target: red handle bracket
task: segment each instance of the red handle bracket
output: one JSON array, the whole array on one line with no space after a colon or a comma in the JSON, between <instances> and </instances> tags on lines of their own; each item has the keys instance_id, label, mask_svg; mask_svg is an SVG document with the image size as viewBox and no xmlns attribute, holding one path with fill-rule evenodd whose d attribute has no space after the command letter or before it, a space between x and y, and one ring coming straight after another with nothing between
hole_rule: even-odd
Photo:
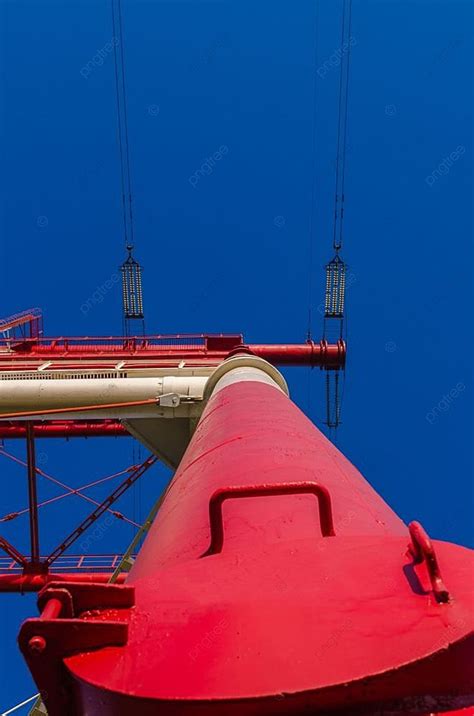
<instances>
[{"instance_id":1,"label":"red handle bracket","mask_svg":"<svg viewBox=\"0 0 474 716\"><path fill-rule=\"evenodd\" d=\"M425 562L434 595L437 602L441 603L445 603L449 602L450 597L442 578L435 550L430 538L420 523L416 521L409 523L409 530L412 541L410 545L410 550L414 558L414 563L419 564Z\"/></svg>"},{"instance_id":2,"label":"red handle bracket","mask_svg":"<svg viewBox=\"0 0 474 716\"><path fill-rule=\"evenodd\" d=\"M211 536L209 549L201 556L207 556L220 553L223 547L224 535L222 508L223 502L228 499L235 499L253 497L278 496L300 494L314 494L318 499L321 528L323 536L335 536L333 520L331 498L327 488L315 482L309 481L291 482L227 487L216 490L210 498L209 507L210 526Z\"/></svg>"}]
</instances>

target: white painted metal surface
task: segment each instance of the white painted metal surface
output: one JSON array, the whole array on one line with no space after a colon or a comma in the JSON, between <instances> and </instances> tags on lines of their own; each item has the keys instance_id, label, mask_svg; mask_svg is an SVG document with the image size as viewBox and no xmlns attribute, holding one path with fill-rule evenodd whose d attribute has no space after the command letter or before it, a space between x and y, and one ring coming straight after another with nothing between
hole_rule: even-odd
<instances>
[{"instance_id":1,"label":"white painted metal surface","mask_svg":"<svg viewBox=\"0 0 474 716\"><path fill-rule=\"evenodd\" d=\"M190 405L202 399L207 378L192 376L181 377L173 376L161 376L154 378L69 378L40 380L23 379L0 381L0 420L2 415L27 411L38 411L37 419L74 419L115 418L122 419L130 417L159 417L169 410L177 411L180 417L191 415ZM95 409L88 411L52 414L45 415L40 411L50 411L56 409L75 408L141 401L156 398L157 402L161 396L167 396L163 406L149 405L132 407ZM171 399L173 395L179 396L179 401Z\"/></svg>"}]
</instances>

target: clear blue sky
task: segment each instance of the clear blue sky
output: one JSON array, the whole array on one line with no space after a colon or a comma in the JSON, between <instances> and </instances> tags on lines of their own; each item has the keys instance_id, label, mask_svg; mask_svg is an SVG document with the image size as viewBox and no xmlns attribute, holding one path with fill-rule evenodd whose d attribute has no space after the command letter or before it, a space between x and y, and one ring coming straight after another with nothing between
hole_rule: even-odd
<instances>
[{"instance_id":1,"label":"clear blue sky","mask_svg":"<svg viewBox=\"0 0 474 716\"><path fill-rule=\"evenodd\" d=\"M418 517L433 536L472 545L472 240L472 2L354 0L346 189L346 259L353 277L348 296L349 351L344 410L338 444L405 521ZM309 224L313 159L311 155L314 0L214 0L123 0L130 142L137 254L144 266L147 325L150 332L243 331L248 341L304 341L308 314ZM109 2L94 0L0 0L0 101L1 165L0 263L2 316L30 306L42 306L48 335L112 334L121 331L120 292L117 285L88 312L80 308L115 273L123 255L112 53L104 49L113 37ZM317 307L323 295L323 264L330 256L338 78L337 65L318 79L316 179L316 223L313 304ZM45 471L76 486L107 474L137 459L137 449L127 440L38 444ZM33 597L2 596L2 641L0 653L0 710L35 692L15 643L20 620L35 612ZM293 399L320 425L323 414L322 373L294 368L287 373ZM42 538L45 550L88 511L78 499L45 509ZM321 0L317 66L329 60L339 46L340 2ZM26 504L24 471L2 459L2 515ZM121 508L138 519L164 483L167 472L159 467ZM100 551L117 551L129 541L131 528L111 528L100 543ZM3 534L26 549L26 517L2 526ZM190 181L205 160L222 146L228 149L209 174ZM57 494L56 488L41 482L41 498ZM21 455L24 446L11 442L6 448ZM317 311L312 331L316 338L321 327ZM444 399L460 383L457 398Z\"/></svg>"}]
</instances>

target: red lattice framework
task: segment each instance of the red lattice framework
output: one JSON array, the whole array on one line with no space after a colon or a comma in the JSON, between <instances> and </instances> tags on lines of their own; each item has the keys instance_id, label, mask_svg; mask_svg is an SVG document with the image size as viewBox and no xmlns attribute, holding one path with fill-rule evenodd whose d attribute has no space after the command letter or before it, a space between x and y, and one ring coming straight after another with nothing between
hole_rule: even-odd
<instances>
[{"instance_id":1,"label":"red lattice framework","mask_svg":"<svg viewBox=\"0 0 474 716\"><path fill-rule=\"evenodd\" d=\"M24 554L0 535L0 548L7 556L0 559L0 591L18 591L39 590L49 579L73 581L108 581L120 562L121 555L70 555L69 551L79 537L107 511L123 522L141 527L126 516L112 508L115 502L148 471L158 458L149 456L142 464L129 466L122 471L75 489L46 473L35 464L35 438L113 437L130 435L117 420L58 420L35 422L33 415L29 421L0 420L0 440L22 438L26 440L27 460L23 461L2 447L0 455L23 465L27 473L29 502L26 508L1 516L0 522L7 522L28 514L30 554ZM38 370L45 379L50 373L92 370L102 372L121 370L188 367L216 367L227 358L237 353L248 353L265 359L275 365L292 366L301 365L330 370L342 368L345 361L345 343L341 340L331 345L324 340L318 343L310 340L302 344L245 344L242 334L180 334L138 337L68 337L46 338L42 336L42 317L39 309L32 309L0 321L0 373L3 380L36 376ZM39 509L51 503L73 495L91 503L94 509L48 556L39 553ZM38 476L52 481L65 490L63 494L38 504L36 481ZM100 503L86 494L89 488L121 476L123 481Z\"/></svg>"}]
</instances>

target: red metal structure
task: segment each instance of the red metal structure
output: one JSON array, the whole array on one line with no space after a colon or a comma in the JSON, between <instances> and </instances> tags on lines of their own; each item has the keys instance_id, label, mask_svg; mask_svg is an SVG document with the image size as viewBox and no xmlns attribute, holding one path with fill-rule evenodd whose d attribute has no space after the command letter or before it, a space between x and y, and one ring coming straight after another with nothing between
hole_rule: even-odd
<instances>
[{"instance_id":1,"label":"red metal structure","mask_svg":"<svg viewBox=\"0 0 474 716\"><path fill-rule=\"evenodd\" d=\"M13 380L21 378L46 380L60 375L67 378L97 375L105 378L116 374L119 367L123 377L141 370L167 369L179 366L207 368L211 371L236 352L268 359L278 364L318 366L323 369L338 369L344 366L346 350L343 340L333 344L309 341L303 344L277 345L245 345L242 334L179 334L162 336L132 337L77 337L43 338L39 329L41 314L37 309L23 312L0 323L10 333L8 338L0 336L0 380ZM4 538L0 536L0 548L10 557L10 562L0 567L0 591L36 591L57 574L61 580L80 580L80 574L58 571L56 562L70 546L67 539L53 555L40 557L38 539L38 509L36 495L36 474L42 474L35 465L34 438L112 437L131 435L120 421L107 419L81 420L79 411L76 420L47 420L32 422L9 420L5 414L0 422L0 439L25 438L27 443L29 506L31 552L29 556L22 554ZM119 489L117 496L112 495L92 513L86 526L94 523L122 493ZM17 325L28 325L28 332L16 337L10 334ZM81 534L85 527L82 523L73 533L75 539ZM126 490L135 480L127 477L124 482ZM110 573L102 570L101 579L109 578ZM2 518L6 520L17 517L15 513ZM17 570L22 570L22 578L18 578ZM139 478L142 473L140 467L137 472ZM94 573L100 574L98 567Z\"/></svg>"},{"instance_id":2,"label":"red metal structure","mask_svg":"<svg viewBox=\"0 0 474 716\"><path fill-rule=\"evenodd\" d=\"M206 408L143 547L124 585L61 583L48 585L40 594L40 618L26 621L20 635L20 646L46 702L50 716L63 713L80 714L254 714L346 713L356 714L399 713L417 714L463 707L473 702L472 557L468 550L430 540L419 523L406 527L332 444L328 442L289 399L276 373L244 356L226 361L210 380Z\"/></svg>"},{"instance_id":3,"label":"red metal structure","mask_svg":"<svg viewBox=\"0 0 474 716\"><path fill-rule=\"evenodd\" d=\"M0 336L0 370L27 370L49 361L55 361L55 368L61 368L113 367L118 360L126 360L128 368L172 365L183 360L193 365L203 364L208 365L218 364L234 352L244 350L279 365L306 365L330 368L343 367L345 356L345 346L343 341L333 344L324 341L316 342L309 340L303 344L280 345L256 344L245 345L242 334L220 334L216 335L200 334L176 334L172 335L138 337L75 337L43 338L33 337L16 342ZM45 367L51 370L52 365Z\"/></svg>"},{"instance_id":4,"label":"red metal structure","mask_svg":"<svg viewBox=\"0 0 474 716\"><path fill-rule=\"evenodd\" d=\"M246 346L241 336L178 338L173 339L67 339L27 341L0 354L0 372L10 375L83 371L134 370L192 365L209 368L200 419L130 573L109 584L118 558L95 569L78 557L63 570L69 547L157 458L148 458L142 466L135 466L118 487L48 557L40 557L36 540L34 436L119 435L123 429L118 421L6 422L3 435L28 438L32 555L24 556L5 540L0 544L9 555L0 584L4 591L41 589L39 600L40 617L24 622L18 641L50 715L124 716L137 713L145 715L250 714L402 714L463 713L474 704L472 585L473 561L470 550L431 539L417 521L406 527L356 470L289 399L284 379L272 364L302 364L337 370L345 362L345 344L308 343L300 346Z\"/></svg>"},{"instance_id":5,"label":"red metal structure","mask_svg":"<svg viewBox=\"0 0 474 716\"><path fill-rule=\"evenodd\" d=\"M4 344L9 345L13 343L17 345L21 344L24 340L36 342L41 337L43 330L43 322L41 309L33 308L21 312L0 320L0 339Z\"/></svg>"},{"instance_id":6,"label":"red metal structure","mask_svg":"<svg viewBox=\"0 0 474 716\"><path fill-rule=\"evenodd\" d=\"M97 420L95 421L51 421L44 423L37 423L33 425L33 429L34 437L41 438L61 438L66 439L76 437L124 437L130 435L120 422L113 420ZM0 423L0 440L26 438L27 428L24 422L5 421Z\"/></svg>"},{"instance_id":7,"label":"red metal structure","mask_svg":"<svg viewBox=\"0 0 474 716\"><path fill-rule=\"evenodd\" d=\"M326 341L315 342L310 340L303 344L271 345L245 345L242 335L175 334L166 336L130 337L119 337L41 338L37 335L15 342L0 336L0 372L13 374L41 370L37 377L46 378L58 372L101 370L105 375L122 363L126 371L145 369L175 367L184 361L187 366L216 366L237 351L243 351L261 357L277 365L319 367L323 369L340 369L345 365L346 348L343 340L331 345ZM35 437L50 438L125 436L129 434L118 420L57 421L35 424L33 428ZM26 429L24 423L4 420L0 422L0 439L26 438Z\"/></svg>"}]
</instances>

